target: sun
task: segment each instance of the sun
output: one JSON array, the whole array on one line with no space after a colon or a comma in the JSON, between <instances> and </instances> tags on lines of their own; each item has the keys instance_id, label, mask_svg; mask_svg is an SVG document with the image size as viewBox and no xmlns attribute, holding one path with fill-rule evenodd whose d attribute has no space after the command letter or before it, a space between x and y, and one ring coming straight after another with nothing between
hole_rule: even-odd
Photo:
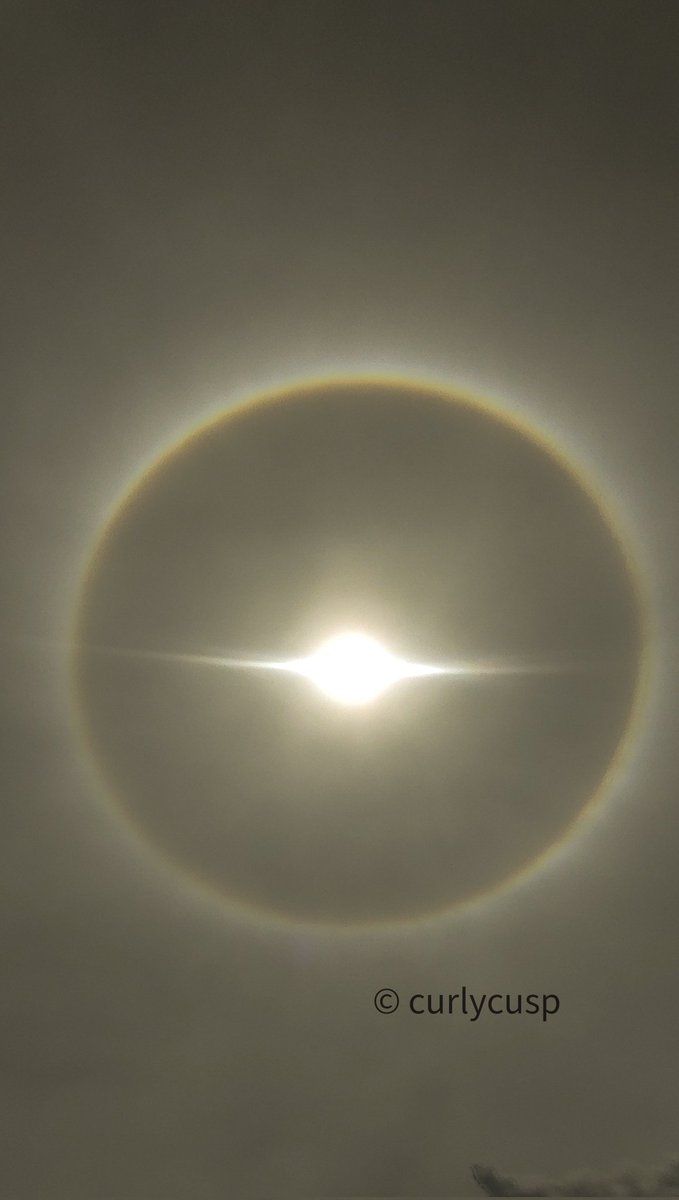
<instances>
[{"instance_id":1,"label":"sun","mask_svg":"<svg viewBox=\"0 0 679 1200\"><path fill-rule=\"evenodd\" d=\"M299 672L305 676L330 698L345 705L361 705L373 701L400 677L399 662L375 639L365 634L349 632L337 635L326 642L310 657L297 664Z\"/></svg>"},{"instance_id":2,"label":"sun","mask_svg":"<svg viewBox=\"0 0 679 1200\"><path fill-rule=\"evenodd\" d=\"M338 703L354 706L367 704L379 697L393 684L399 680L418 675L439 673L441 668L410 663L393 655L375 638L360 632L346 632L332 637L309 657L286 664L288 669L309 679L319 690Z\"/></svg>"}]
</instances>

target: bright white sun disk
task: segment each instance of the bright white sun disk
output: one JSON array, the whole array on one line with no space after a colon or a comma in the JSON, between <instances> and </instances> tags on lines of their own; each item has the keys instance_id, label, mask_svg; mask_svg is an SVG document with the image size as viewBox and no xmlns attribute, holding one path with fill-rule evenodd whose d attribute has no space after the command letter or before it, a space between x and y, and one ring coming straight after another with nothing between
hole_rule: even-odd
<instances>
[{"instance_id":1,"label":"bright white sun disk","mask_svg":"<svg viewBox=\"0 0 679 1200\"><path fill-rule=\"evenodd\" d=\"M291 665L296 672L306 677L328 696L338 702L348 705L362 705L375 699L397 680L414 675L438 673L436 668L427 668L408 663L390 654L378 641L363 633L345 633L334 637L322 645L316 653Z\"/></svg>"}]
</instances>

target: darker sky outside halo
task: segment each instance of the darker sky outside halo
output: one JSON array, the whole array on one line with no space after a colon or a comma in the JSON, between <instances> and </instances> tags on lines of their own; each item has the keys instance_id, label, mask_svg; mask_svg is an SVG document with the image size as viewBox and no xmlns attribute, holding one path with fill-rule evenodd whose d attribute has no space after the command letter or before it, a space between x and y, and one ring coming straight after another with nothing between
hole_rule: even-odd
<instances>
[{"instance_id":1,"label":"darker sky outside halo","mask_svg":"<svg viewBox=\"0 0 679 1200\"><path fill-rule=\"evenodd\" d=\"M3 1190L22 1199L216 1200L223 1195L468 1195L470 1162L486 1160L519 1177L661 1160L676 1143L676 832L676 411L678 10L673 3L484 2L97 4L25 2L2 6L3 184L2 194L3 400L3 723L4 755L2 867ZM98 790L82 777L69 723L63 671L48 651L27 651L17 634L60 642L69 623L82 559L138 467L215 405L302 375L367 367L413 373L424 370L525 409L542 429L559 431L634 526L659 629L662 678L644 740L599 819L540 877L475 917L417 930L408 939L297 942L261 927L209 921L101 818ZM558 1025L442 1026L376 1016L370 1002L377 986L455 991L464 982L481 990L551 988L563 994Z\"/></svg>"}]
</instances>

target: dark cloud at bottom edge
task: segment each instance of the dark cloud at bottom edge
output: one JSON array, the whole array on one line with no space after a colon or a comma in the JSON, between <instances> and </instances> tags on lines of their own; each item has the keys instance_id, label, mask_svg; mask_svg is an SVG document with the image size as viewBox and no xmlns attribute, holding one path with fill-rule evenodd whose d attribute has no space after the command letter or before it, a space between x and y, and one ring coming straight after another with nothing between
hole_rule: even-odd
<instances>
[{"instance_id":1,"label":"dark cloud at bottom edge","mask_svg":"<svg viewBox=\"0 0 679 1200\"><path fill-rule=\"evenodd\" d=\"M658 1197L679 1196L679 1155L674 1155L661 1164L650 1168L627 1165L613 1169L607 1173L599 1173L583 1171L572 1173L559 1179L520 1179L502 1175L493 1167L476 1163L472 1168L473 1178L484 1193L491 1196L520 1197Z\"/></svg>"}]
</instances>

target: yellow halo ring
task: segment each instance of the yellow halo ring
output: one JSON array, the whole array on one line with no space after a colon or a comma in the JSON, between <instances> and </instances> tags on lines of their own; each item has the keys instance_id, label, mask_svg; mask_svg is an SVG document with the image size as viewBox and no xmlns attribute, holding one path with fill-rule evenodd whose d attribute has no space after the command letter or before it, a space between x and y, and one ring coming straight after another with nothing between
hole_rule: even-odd
<instances>
[{"instance_id":1,"label":"yellow halo ring","mask_svg":"<svg viewBox=\"0 0 679 1200\"><path fill-rule=\"evenodd\" d=\"M547 864L597 811L628 756L647 701L652 670L652 626L650 604L638 564L599 490L546 435L504 408L464 390L398 375L369 373L343 376L316 376L259 392L211 415L176 438L140 472L108 511L101 530L88 551L78 582L69 645L69 701L76 736L94 780L100 788L110 817L129 837L134 847L175 879L178 875L193 894L222 914L290 930L327 935L409 931L413 928L468 912L526 882ZM627 722L598 786L557 840L513 874L462 899L413 916L352 921L301 918L240 900L200 877L155 845L120 801L114 782L108 778L91 741L77 683L78 631L89 587L106 546L110 532L156 474L161 472L173 458L214 428L249 409L277 403L315 391L391 387L417 393L481 412L518 433L549 456L590 499L620 551L628 573L637 608L641 639L638 670Z\"/></svg>"}]
</instances>

